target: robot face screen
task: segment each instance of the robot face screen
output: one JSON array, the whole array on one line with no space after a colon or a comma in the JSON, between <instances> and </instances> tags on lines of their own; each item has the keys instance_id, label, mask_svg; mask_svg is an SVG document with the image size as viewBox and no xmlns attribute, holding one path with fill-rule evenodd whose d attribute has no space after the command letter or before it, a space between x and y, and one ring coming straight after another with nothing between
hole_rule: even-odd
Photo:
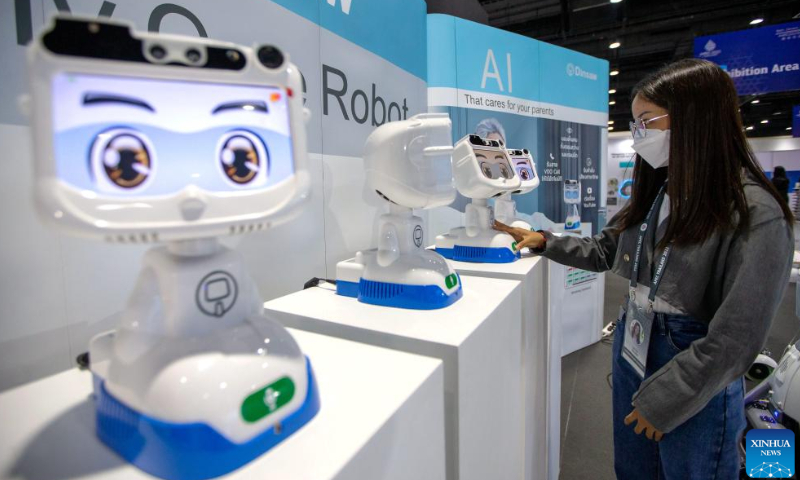
<instances>
[{"instance_id":1,"label":"robot face screen","mask_svg":"<svg viewBox=\"0 0 800 480\"><path fill-rule=\"evenodd\" d=\"M579 182L575 180L566 180L564 184L564 201L567 203L579 203L581 194L581 187Z\"/></svg>"},{"instance_id":2,"label":"robot face screen","mask_svg":"<svg viewBox=\"0 0 800 480\"><path fill-rule=\"evenodd\" d=\"M475 148L474 153L479 165L481 171L486 178L491 179L510 179L514 177L514 173L509 164L506 156L502 153L495 150L487 150L479 148Z\"/></svg>"},{"instance_id":3,"label":"robot face screen","mask_svg":"<svg viewBox=\"0 0 800 480\"><path fill-rule=\"evenodd\" d=\"M294 175L294 167L287 91L277 87L240 85L63 73L54 77L52 84L55 168L58 178L75 188L117 197L145 197L175 194L191 185L213 193L264 190Z\"/></svg>"},{"instance_id":4,"label":"robot face screen","mask_svg":"<svg viewBox=\"0 0 800 480\"><path fill-rule=\"evenodd\" d=\"M533 180L536 176L533 167L529 158L525 157L514 157L513 160L516 170L522 182Z\"/></svg>"}]
</instances>

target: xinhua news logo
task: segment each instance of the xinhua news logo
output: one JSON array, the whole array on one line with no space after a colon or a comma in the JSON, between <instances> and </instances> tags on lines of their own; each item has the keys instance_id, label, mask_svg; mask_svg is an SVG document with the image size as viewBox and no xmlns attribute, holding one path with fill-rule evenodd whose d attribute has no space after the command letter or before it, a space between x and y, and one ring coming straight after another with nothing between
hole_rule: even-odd
<instances>
[{"instance_id":1,"label":"xinhua news logo","mask_svg":"<svg viewBox=\"0 0 800 480\"><path fill-rule=\"evenodd\" d=\"M783 429L753 429L746 434L746 471L750 478L793 478L795 473L795 439L794 434L791 430Z\"/></svg>"}]
</instances>

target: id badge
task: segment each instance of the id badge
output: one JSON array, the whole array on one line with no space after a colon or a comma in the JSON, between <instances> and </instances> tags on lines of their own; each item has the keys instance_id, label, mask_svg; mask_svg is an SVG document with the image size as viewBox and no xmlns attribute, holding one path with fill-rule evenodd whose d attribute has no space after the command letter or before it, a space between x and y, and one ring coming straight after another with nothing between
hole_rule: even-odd
<instances>
[{"instance_id":1,"label":"id badge","mask_svg":"<svg viewBox=\"0 0 800 480\"><path fill-rule=\"evenodd\" d=\"M645 376L647 357L654 317L654 313L646 307L641 307L633 300L628 300L627 321L625 325L623 346L622 347L622 356L633 368L642 379Z\"/></svg>"}]
</instances>

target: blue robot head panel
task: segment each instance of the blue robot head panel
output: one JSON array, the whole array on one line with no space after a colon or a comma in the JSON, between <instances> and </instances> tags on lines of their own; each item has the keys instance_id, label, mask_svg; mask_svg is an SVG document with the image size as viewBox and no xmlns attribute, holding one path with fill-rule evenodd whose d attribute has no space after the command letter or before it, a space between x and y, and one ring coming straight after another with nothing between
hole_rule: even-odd
<instances>
[{"instance_id":1,"label":"blue robot head panel","mask_svg":"<svg viewBox=\"0 0 800 480\"><path fill-rule=\"evenodd\" d=\"M52 83L55 171L57 178L78 189L114 197L156 197L176 194L190 187L214 193L264 190L292 176L294 171L288 100L285 89L267 86L255 86L63 73L54 77Z\"/></svg>"}]
</instances>

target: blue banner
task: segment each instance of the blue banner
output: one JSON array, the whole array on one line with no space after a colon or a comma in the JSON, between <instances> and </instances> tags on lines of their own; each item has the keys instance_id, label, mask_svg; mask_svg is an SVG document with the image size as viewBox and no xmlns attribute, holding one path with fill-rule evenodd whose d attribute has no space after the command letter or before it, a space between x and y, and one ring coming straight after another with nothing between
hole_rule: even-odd
<instances>
[{"instance_id":1,"label":"blue banner","mask_svg":"<svg viewBox=\"0 0 800 480\"><path fill-rule=\"evenodd\" d=\"M729 73L735 84L739 95L745 95L796 90L800 89L800 22L789 23L695 38L693 55L716 63Z\"/></svg>"},{"instance_id":2,"label":"blue banner","mask_svg":"<svg viewBox=\"0 0 800 480\"><path fill-rule=\"evenodd\" d=\"M800 105L798 105L793 107L792 120L792 137L800 137Z\"/></svg>"}]
</instances>

